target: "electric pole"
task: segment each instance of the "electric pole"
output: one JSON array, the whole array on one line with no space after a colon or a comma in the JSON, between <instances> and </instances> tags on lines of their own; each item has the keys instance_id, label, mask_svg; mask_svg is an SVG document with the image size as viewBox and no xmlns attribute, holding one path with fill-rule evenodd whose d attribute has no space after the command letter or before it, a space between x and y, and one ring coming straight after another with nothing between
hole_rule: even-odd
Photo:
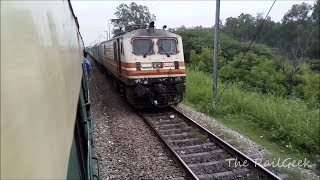
<instances>
[{"instance_id":1,"label":"electric pole","mask_svg":"<svg viewBox=\"0 0 320 180\"><path fill-rule=\"evenodd\" d=\"M107 34L106 39L107 40L109 40L108 31L103 31L106 32L106 36Z\"/></svg>"},{"instance_id":2,"label":"electric pole","mask_svg":"<svg viewBox=\"0 0 320 180\"><path fill-rule=\"evenodd\" d=\"M216 0L216 12L215 23L215 27L214 34L215 32L214 39L214 54L213 71L213 93L214 99L217 99L217 89L218 71L218 38L219 24L220 6L220 0Z\"/></svg>"},{"instance_id":3,"label":"electric pole","mask_svg":"<svg viewBox=\"0 0 320 180\"><path fill-rule=\"evenodd\" d=\"M118 19L110 19L107 21L108 25L108 32L109 34L108 39L111 39L111 35L110 24L111 24L116 20ZM113 27L114 27L114 26L113 25Z\"/></svg>"}]
</instances>

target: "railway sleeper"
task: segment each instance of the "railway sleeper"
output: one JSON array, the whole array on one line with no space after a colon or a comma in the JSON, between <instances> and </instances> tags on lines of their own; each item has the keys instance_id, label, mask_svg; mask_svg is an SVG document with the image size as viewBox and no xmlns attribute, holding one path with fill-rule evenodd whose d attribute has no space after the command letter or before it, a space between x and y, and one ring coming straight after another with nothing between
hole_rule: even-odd
<instances>
[{"instance_id":1,"label":"railway sleeper","mask_svg":"<svg viewBox=\"0 0 320 180\"><path fill-rule=\"evenodd\" d=\"M167 142L172 143L185 143L185 142L189 143L190 141L190 143L200 141L203 139L195 138L189 138L187 139L177 139L179 140L168 139Z\"/></svg>"},{"instance_id":2,"label":"railway sleeper","mask_svg":"<svg viewBox=\"0 0 320 180\"><path fill-rule=\"evenodd\" d=\"M209 152L204 152L189 154L183 154L179 156L182 158L191 158L195 157L204 156L215 154L221 153L224 152L222 149L216 149L218 150L207 151Z\"/></svg>"},{"instance_id":3,"label":"railway sleeper","mask_svg":"<svg viewBox=\"0 0 320 180\"><path fill-rule=\"evenodd\" d=\"M180 140L189 139L193 139L197 137L193 134L186 134L184 135L178 136L168 137L164 137L165 139L170 140Z\"/></svg>"},{"instance_id":4,"label":"railway sleeper","mask_svg":"<svg viewBox=\"0 0 320 180\"><path fill-rule=\"evenodd\" d=\"M187 164L192 164L203 163L207 162L218 161L226 159L233 158L232 156L224 152L220 153L209 153L208 155L204 156L187 156L183 158L183 161Z\"/></svg>"},{"instance_id":5,"label":"railway sleeper","mask_svg":"<svg viewBox=\"0 0 320 180\"><path fill-rule=\"evenodd\" d=\"M157 119L166 119L170 118L170 115L168 114L148 114L149 117Z\"/></svg>"},{"instance_id":6,"label":"railway sleeper","mask_svg":"<svg viewBox=\"0 0 320 180\"><path fill-rule=\"evenodd\" d=\"M206 166L198 168L197 167L191 168L195 174L199 174L197 175L204 174L213 174L220 173L224 172L233 171L237 169L241 169L239 167L237 168L232 167L228 166L228 163L223 163L225 164L217 164L209 166Z\"/></svg>"},{"instance_id":7,"label":"railway sleeper","mask_svg":"<svg viewBox=\"0 0 320 180\"><path fill-rule=\"evenodd\" d=\"M180 121L176 121L169 123L164 122L166 123L164 123L160 121L159 121L154 120L150 122L156 126L166 125L177 124L182 123Z\"/></svg>"},{"instance_id":8,"label":"railway sleeper","mask_svg":"<svg viewBox=\"0 0 320 180\"><path fill-rule=\"evenodd\" d=\"M153 120L154 122L155 123L160 125L165 124L172 124L183 123L183 121L174 119L163 119L159 120Z\"/></svg>"},{"instance_id":9,"label":"railway sleeper","mask_svg":"<svg viewBox=\"0 0 320 180\"><path fill-rule=\"evenodd\" d=\"M165 134L173 134L174 132L178 133L182 132L186 132L192 130L192 128L183 126L177 127L173 126L173 127L161 129L156 129L157 131L161 133L163 132Z\"/></svg>"},{"instance_id":10,"label":"railway sleeper","mask_svg":"<svg viewBox=\"0 0 320 180\"><path fill-rule=\"evenodd\" d=\"M211 174L203 174L198 176L199 179L239 179L245 177L247 177L247 174L250 170L246 168L241 168L243 169L237 169L232 171L228 171L222 172Z\"/></svg>"},{"instance_id":11,"label":"railway sleeper","mask_svg":"<svg viewBox=\"0 0 320 180\"><path fill-rule=\"evenodd\" d=\"M174 134L185 132L189 132L193 129L190 127L183 127L185 128L180 128L164 129L158 129L157 131L163 134L163 135Z\"/></svg>"},{"instance_id":12,"label":"railway sleeper","mask_svg":"<svg viewBox=\"0 0 320 180\"><path fill-rule=\"evenodd\" d=\"M173 140L168 140L166 141L170 143L174 146L178 146L181 147L193 145L203 144L208 142L210 142L204 139L196 138L189 138L189 139Z\"/></svg>"},{"instance_id":13,"label":"railway sleeper","mask_svg":"<svg viewBox=\"0 0 320 180\"><path fill-rule=\"evenodd\" d=\"M223 164L228 163L236 160L233 158L229 158L227 159L219 160L217 161L213 161L201 163L188 164L188 167L193 168L197 167L196 168L207 166L209 166Z\"/></svg>"},{"instance_id":14,"label":"railway sleeper","mask_svg":"<svg viewBox=\"0 0 320 180\"><path fill-rule=\"evenodd\" d=\"M175 147L174 150L179 151L183 151L190 150L198 148L202 148L215 147L215 148L217 147L216 144L212 143L213 142L210 142L201 144L195 145L193 145L181 147Z\"/></svg>"},{"instance_id":15,"label":"railway sleeper","mask_svg":"<svg viewBox=\"0 0 320 180\"><path fill-rule=\"evenodd\" d=\"M167 135L163 135L163 137L168 138L178 138L187 137L192 135L194 135L186 132L181 132L183 133L171 134Z\"/></svg>"},{"instance_id":16,"label":"railway sleeper","mask_svg":"<svg viewBox=\"0 0 320 180\"><path fill-rule=\"evenodd\" d=\"M192 154L196 153L209 152L211 151L221 149L218 147L199 147L197 148L190 149L178 151L176 151L180 154Z\"/></svg>"},{"instance_id":17,"label":"railway sleeper","mask_svg":"<svg viewBox=\"0 0 320 180\"><path fill-rule=\"evenodd\" d=\"M156 125L154 124L156 129L158 130L159 129L168 129L184 126L186 126L186 123L180 122L182 123L172 124L166 124Z\"/></svg>"}]
</instances>

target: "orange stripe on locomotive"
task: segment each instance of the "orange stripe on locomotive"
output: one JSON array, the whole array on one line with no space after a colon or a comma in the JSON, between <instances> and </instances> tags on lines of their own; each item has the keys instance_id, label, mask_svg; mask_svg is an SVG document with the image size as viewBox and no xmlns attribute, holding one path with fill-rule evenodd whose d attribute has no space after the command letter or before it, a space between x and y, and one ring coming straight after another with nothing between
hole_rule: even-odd
<instances>
[{"instance_id":1,"label":"orange stripe on locomotive","mask_svg":"<svg viewBox=\"0 0 320 180\"><path fill-rule=\"evenodd\" d=\"M136 63L133 63L121 62L121 67L124 68L136 68ZM178 61L179 67L185 67L185 63L182 59L182 61ZM141 64L152 64L152 62L141 62ZM173 62L163 62L166 63L175 63ZM171 66L174 67L174 66L175 65Z\"/></svg>"}]
</instances>

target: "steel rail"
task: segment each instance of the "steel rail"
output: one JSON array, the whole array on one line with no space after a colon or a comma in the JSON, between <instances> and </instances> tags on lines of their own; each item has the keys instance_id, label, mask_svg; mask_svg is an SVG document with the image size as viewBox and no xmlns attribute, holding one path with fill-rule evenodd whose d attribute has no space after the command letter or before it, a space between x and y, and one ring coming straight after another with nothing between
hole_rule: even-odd
<instances>
[{"instance_id":1,"label":"steel rail","mask_svg":"<svg viewBox=\"0 0 320 180\"><path fill-rule=\"evenodd\" d=\"M247 156L243 153L232 146L227 142L223 140L202 126L189 117L185 115L179 111L175 108L174 107L170 107L174 112L181 116L189 122L190 124L191 125L196 127L202 131L206 133L211 140L216 143L226 151L228 152L239 159L239 160L243 162L246 161L253 169L255 171L262 175L264 177L271 180L280 180L282 179L275 174L258 163L257 163L249 157Z\"/></svg>"},{"instance_id":2,"label":"steel rail","mask_svg":"<svg viewBox=\"0 0 320 180\"><path fill-rule=\"evenodd\" d=\"M157 134L160 139L166 146L170 151L172 153L176 156L175 157L184 168L189 175L195 179L199 179L194 173L187 165L178 154L168 143L164 138L156 129L152 123L142 114L144 113L138 112L139 115L146 121L153 131Z\"/></svg>"},{"instance_id":3,"label":"steel rail","mask_svg":"<svg viewBox=\"0 0 320 180\"><path fill-rule=\"evenodd\" d=\"M272 172L261 165L257 163L249 157L244 154L232 146L228 143L212 133L201 125L179 111L175 108L173 107L169 107L167 112L171 112L176 114L180 116L183 120L185 122L189 125L193 127L198 129L207 135L209 139L215 143L219 146L226 152L230 154L239 159L239 161L244 162L245 162L251 167L253 171L258 173L260 178L261 176L264 178L272 180L280 180L282 179ZM138 113L147 123L160 139L166 146L187 172L194 179L200 179L191 169L187 164L177 152L168 142L164 137L156 128L150 120L144 114L144 112L139 111Z\"/></svg>"}]
</instances>

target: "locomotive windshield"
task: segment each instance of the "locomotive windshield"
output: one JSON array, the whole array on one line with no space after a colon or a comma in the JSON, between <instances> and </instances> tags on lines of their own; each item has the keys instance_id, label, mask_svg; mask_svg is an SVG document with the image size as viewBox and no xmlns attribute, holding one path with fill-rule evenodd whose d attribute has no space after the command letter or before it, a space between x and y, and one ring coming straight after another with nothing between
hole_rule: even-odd
<instances>
[{"instance_id":1,"label":"locomotive windshield","mask_svg":"<svg viewBox=\"0 0 320 180\"><path fill-rule=\"evenodd\" d=\"M134 39L133 42L133 53L136 54L144 54L142 55L152 54L152 41L149 39Z\"/></svg>"},{"instance_id":2,"label":"locomotive windshield","mask_svg":"<svg viewBox=\"0 0 320 180\"><path fill-rule=\"evenodd\" d=\"M158 44L159 50L157 51L161 54L176 54L177 52L177 41L174 39L160 39L158 40Z\"/></svg>"}]
</instances>

